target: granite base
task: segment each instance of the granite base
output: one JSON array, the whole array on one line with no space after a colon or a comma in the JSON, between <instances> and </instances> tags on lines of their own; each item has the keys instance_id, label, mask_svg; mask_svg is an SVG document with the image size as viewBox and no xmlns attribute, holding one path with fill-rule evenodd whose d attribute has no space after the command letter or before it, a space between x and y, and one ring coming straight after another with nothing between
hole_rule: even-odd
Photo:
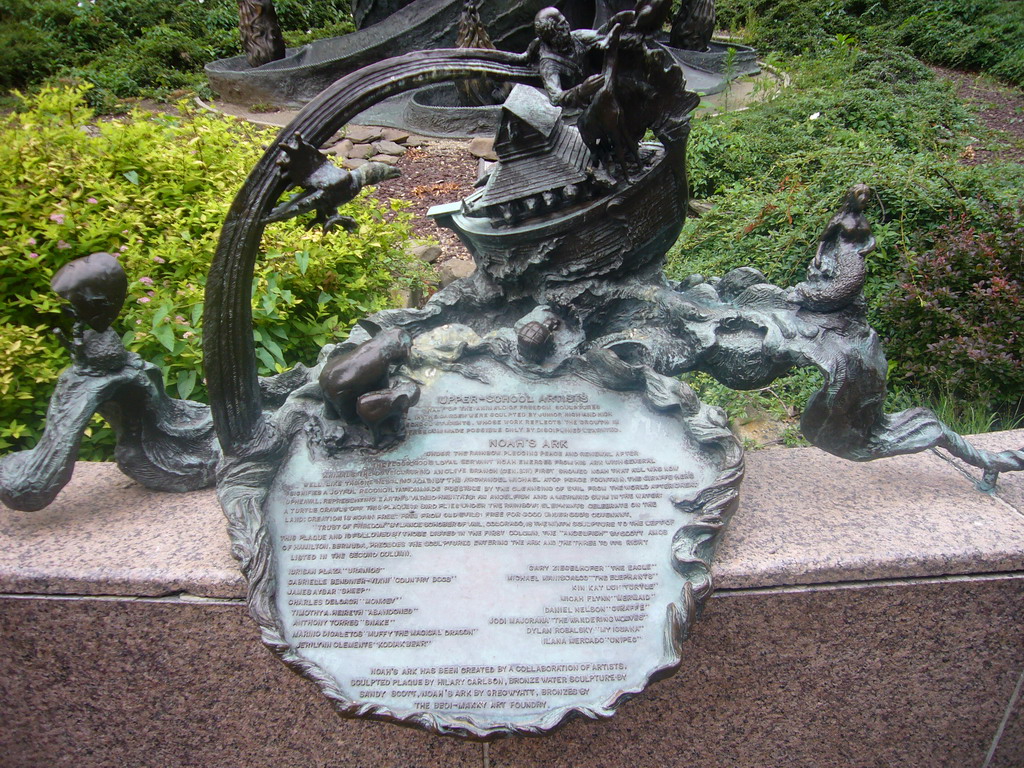
<instances>
[{"instance_id":1,"label":"granite base","mask_svg":"<svg viewBox=\"0 0 1024 768\"><path fill-rule=\"evenodd\" d=\"M170 496L140 489L107 465L78 465L75 478L52 507L36 514L0 510L0 765L5 768L143 766L175 767L486 766L490 768L580 766L862 766L1015 768L1024 765L1024 715L1020 701L1024 667L1024 478L1005 476L997 495L980 494L956 464L931 453L856 466L806 448L750 453L742 503L721 549L715 572L720 586L689 642L679 674L655 684L606 721L575 721L547 737L507 739L484 745L433 736L392 725L337 717L324 697L272 657L245 613L244 586L231 559L222 517L210 492ZM1024 444L1024 431L979 437L985 447L1000 449Z\"/></svg>"}]
</instances>

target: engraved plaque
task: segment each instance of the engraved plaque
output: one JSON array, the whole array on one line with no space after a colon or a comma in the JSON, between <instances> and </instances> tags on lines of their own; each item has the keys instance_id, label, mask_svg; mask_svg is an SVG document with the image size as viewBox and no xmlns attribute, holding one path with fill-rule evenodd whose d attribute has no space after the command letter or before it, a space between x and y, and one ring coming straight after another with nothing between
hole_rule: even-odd
<instances>
[{"instance_id":1,"label":"engraved plaque","mask_svg":"<svg viewBox=\"0 0 1024 768\"><path fill-rule=\"evenodd\" d=\"M709 550L734 500L740 472L730 437L710 410L693 402L691 411L672 394L673 381L650 373L647 388L616 392L573 372L550 378L529 378L492 361L479 361L471 373L425 369L408 371L423 384L421 401L408 415L406 440L386 451L340 451L329 457L313 449L307 435L300 435L277 474L263 508L271 553L264 583L281 656L318 682L346 713L417 723L436 731L476 736L549 730L574 711L592 717L611 715L617 703L680 663L680 644L702 598L710 591Z\"/></svg>"}]
</instances>

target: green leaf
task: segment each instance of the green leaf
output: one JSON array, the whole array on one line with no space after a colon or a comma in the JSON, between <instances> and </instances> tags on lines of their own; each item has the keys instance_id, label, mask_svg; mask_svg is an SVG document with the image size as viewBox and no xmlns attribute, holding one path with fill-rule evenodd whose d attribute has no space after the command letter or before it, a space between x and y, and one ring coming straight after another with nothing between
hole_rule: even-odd
<instances>
[{"instance_id":1,"label":"green leaf","mask_svg":"<svg viewBox=\"0 0 1024 768\"><path fill-rule=\"evenodd\" d=\"M170 324L162 324L153 328L153 334L168 351L174 352L175 340L173 328Z\"/></svg>"},{"instance_id":2,"label":"green leaf","mask_svg":"<svg viewBox=\"0 0 1024 768\"><path fill-rule=\"evenodd\" d=\"M167 317L170 311L171 307L169 304L163 304L154 311L152 322L152 326L154 330L159 326L164 324L164 321Z\"/></svg>"},{"instance_id":3,"label":"green leaf","mask_svg":"<svg viewBox=\"0 0 1024 768\"><path fill-rule=\"evenodd\" d=\"M137 172L133 170L126 172L123 175L128 181L134 185L139 186L139 177Z\"/></svg>"},{"instance_id":4,"label":"green leaf","mask_svg":"<svg viewBox=\"0 0 1024 768\"><path fill-rule=\"evenodd\" d=\"M179 398L183 399L187 399L194 389L198 375L194 369L193 370L179 371L177 378L176 386Z\"/></svg>"},{"instance_id":5,"label":"green leaf","mask_svg":"<svg viewBox=\"0 0 1024 768\"><path fill-rule=\"evenodd\" d=\"M264 336L263 340L263 344L266 349L271 352L277 362L284 364L285 362L284 354L279 344L271 339L267 336Z\"/></svg>"},{"instance_id":6,"label":"green leaf","mask_svg":"<svg viewBox=\"0 0 1024 768\"><path fill-rule=\"evenodd\" d=\"M276 371L276 365L274 360L268 351L263 348L256 348L256 355L266 368L272 371Z\"/></svg>"}]
</instances>

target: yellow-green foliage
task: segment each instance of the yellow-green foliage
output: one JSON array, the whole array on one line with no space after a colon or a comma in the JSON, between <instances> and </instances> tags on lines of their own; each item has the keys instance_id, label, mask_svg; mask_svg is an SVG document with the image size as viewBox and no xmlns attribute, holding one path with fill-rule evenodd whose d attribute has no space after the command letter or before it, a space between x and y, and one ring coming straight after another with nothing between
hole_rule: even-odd
<instances>
[{"instance_id":1,"label":"yellow-green foliage","mask_svg":"<svg viewBox=\"0 0 1024 768\"><path fill-rule=\"evenodd\" d=\"M0 340L6 353L0 363L0 447L28 447L37 438L52 384L66 360L48 329L69 324L48 284L55 270L70 260L99 250L117 254L129 276L129 297L116 326L128 347L163 368L171 395L205 399L201 368L202 313L205 278L227 210L247 174L274 136L265 129L180 106L177 115L134 112L122 120L95 123L81 89L46 89L25 101L23 110L0 118L0 291L5 299L0 314ZM312 362L320 346L345 331L357 318L386 306L393 284L418 280L417 265L403 250L410 233L404 216L364 195L341 209L361 225L355 234L335 233L326 237L295 220L268 227L254 286L254 323L261 374L275 373L301 361Z\"/></svg>"}]
</instances>

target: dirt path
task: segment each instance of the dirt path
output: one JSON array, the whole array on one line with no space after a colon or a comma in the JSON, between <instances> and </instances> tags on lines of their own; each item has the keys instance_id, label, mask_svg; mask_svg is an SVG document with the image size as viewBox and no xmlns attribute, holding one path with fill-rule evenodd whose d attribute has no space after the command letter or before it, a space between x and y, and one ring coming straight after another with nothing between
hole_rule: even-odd
<instances>
[{"instance_id":1,"label":"dirt path","mask_svg":"<svg viewBox=\"0 0 1024 768\"><path fill-rule=\"evenodd\" d=\"M414 215L413 230L418 237L437 239L442 251L439 263L451 258L470 259L469 253L452 231L439 226L426 216L427 210L436 205L458 201L471 193L478 174L478 160L469 153L469 140L424 139L421 147L410 148L398 161L401 176L377 184L375 196L382 199L397 198L410 203L408 211Z\"/></svg>"},{"instance_id":2,"label":"dirt path","mask_svg":"<svg viewBox=\"0 0 1024 768\"><path fill-rule=\"evenodd\" d=\"M998 83L986 77L972 73L937 67L932 68L940 76L956 84L958 97L977 108L979 121L986 127L995 132L998 146L990 144L974 146L965 156L965 162L974 165L1000 161L1024 163L1024 93L1019 89Z\"/></svg>"}]
</instances>

